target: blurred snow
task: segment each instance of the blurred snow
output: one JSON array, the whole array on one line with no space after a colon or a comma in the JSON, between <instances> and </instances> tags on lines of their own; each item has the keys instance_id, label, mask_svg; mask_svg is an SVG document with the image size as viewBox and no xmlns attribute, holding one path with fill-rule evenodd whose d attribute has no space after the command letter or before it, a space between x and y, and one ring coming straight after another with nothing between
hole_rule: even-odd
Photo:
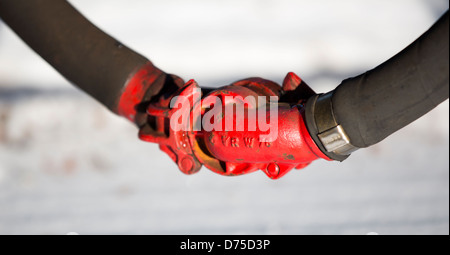
<instances>
[{"instance_id":1,"label":"blurred snow","mask_svg":"<svg viewBox=\"0 0 450 255\"><path fill-rule=\"evenodd\" d=\"M356 152L344 163L317 161L303 171L293 171L278 181L271 181L261 172L239 177L221 177L205 169L192 176L183 175L165 154L155 145L138 141L135 127L123 119L115 116L86 95L74 88L28 47L4 24L0 23L0 234L65 234L69 232L84 234L363 234L371 232L382 234L449 234L449 110L448 100L420 119L375 146ZM315 1L240 1L172 0L168 1L72 0L73 4L97 25L130 47L148 57L163 70L177 74L186 79L194 78L203 86L219 86L250 76L260 76L280 82L288 71L295 71L318 92L325 92L337 86L341 80L376 66L402 49L428 29L448 7L448 1L433 0L361 1L352 0L342 1L323 0Z\"/></svg>"}]
</instances>

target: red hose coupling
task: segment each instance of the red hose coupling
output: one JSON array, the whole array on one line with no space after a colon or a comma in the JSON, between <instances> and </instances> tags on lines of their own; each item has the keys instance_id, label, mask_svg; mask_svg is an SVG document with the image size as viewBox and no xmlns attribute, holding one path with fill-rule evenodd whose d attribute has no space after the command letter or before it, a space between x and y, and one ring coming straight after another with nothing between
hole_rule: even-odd
<instances>
[{"instance_id":1,"label":"red hose coupling","mask_svg":"<svg viewBox=\"0 0 450 255\"><path fill-rule=\"evenodd\" d=\"M251 78L238 81L230 85L215 89L201 89L193 79L189 81L170 97L163 97L149 104L147 108L147 123L140 128L139 138L145 141L158 143L161 149L169 155L183 173L190 174L197 172L203 165L214 172L223 175L232 176L246 174L260 169L269 177L273 179L279 178L294 168L301 169L317 158L330 159L321 152L310 136L305 124L304 115L304 101L316 93L294 73L288 73L282 87L274 82L259 78Z\"/></svg>"}]
</instances>

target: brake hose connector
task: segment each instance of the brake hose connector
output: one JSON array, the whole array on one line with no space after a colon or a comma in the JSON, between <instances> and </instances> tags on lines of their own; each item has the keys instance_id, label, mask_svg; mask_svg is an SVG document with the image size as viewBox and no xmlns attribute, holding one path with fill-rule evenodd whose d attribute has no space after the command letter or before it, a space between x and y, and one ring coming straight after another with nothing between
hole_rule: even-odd
<instances>
[{"instance_id":1,"label":"brake hose connector","mask_svg":"<svg viewBox=\"0 0 450 255\"><path fill-rule=\"evenodd\" d=\"M231 176L244 174L260 170L273 179L279 178L294 168L300 169L319 158L330 159L322 153L310 136L304 120L304 105L306 100L316 93L294 73L288 73L282 87L274 82L259 78L251 78L238 81L230 85L215 89L208 88L202 90L194 80L189 81L170 96L162 96L148 104L146 109L147 121L140 127L139 136L143 141L158 143L161 150L168 154L183 173L190 174L197 172L203 164L209 169L219 174ZM183 117L185 122L185 128L174 128L171 124L183 122ZM207 128L209 123L214 128Z\"/></svg>"}]
</instances>

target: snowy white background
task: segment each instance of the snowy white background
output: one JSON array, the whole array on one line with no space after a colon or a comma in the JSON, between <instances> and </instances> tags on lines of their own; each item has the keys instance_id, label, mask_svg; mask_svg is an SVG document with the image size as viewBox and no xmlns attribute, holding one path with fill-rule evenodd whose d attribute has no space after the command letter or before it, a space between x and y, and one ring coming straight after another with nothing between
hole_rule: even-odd
<instances>
[{"instance_id":1,"label":"snowy white background","mask_svg":"<svg viewBox=\"0 0 450 255\"><path fill-rule=\"evenodd\" d=\"M316 161L304 170L291 172L280 180L270 180L261 172L239 177L223 177L204 169L194 176L183 175L171 160L154 145L138 141L135 127L123 119L115 116L86 95L74 88L28 47L4 24L0 22L0 234L63 234L74 232L82 234L365 234L372 231L381 234L449 234L449 109L448 100L420 119L375 146L356 152L345 162ZM372 68L398 52L428 29L448 7L447 0L293 1L266 0L262 1L180 1L71 0L73 4L94 23L133 49L148 57L161 69L177 74L186 79L195 78L201 85L210 86L224 85L249 76L260 76L280 82L288 71L294 71L318 92L326 92L337 86L341 80Z\"/></svg>"}]
</instances>

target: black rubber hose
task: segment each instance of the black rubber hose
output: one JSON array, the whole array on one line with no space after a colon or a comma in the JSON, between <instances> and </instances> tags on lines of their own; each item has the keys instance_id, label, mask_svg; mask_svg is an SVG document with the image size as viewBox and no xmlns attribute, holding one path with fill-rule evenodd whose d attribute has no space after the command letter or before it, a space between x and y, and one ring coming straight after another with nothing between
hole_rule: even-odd
<instances>
[{"instance_id":1,"label":"black rubber hose","mask_svg":"<svg viewBox=\"0 0 450 255\"><path fill-rule=\"evenodd\" d=\"M427 113L449 97L449 15L447 11L431 28L406 48L379 66L358 76L344 80L335 90L321 96L310 99L307 105L306 114L308 128L313 138L322 150L330 157L337 160L344 160L346 155L336 155L326 151L317 136L320 131L320 123L324 123L323 119L333 120L343 128L349 138L351 144L359 148L367 147L377 143ZM324 110L316 105L321 101L329 101L329 106Z\"/></svg>"},{"instance_id":2,"label":"black rubber hose","mask_svg":"<svg viewBox=\"0 0 450 255\"><path fill-rule=\"evenodd\" d=\"M36 52L49 63L68 80L92 96L113 111L115 111L117 100L128 78L149 60L128 48L96 27L67 2L59 0L0 0L0 16L7 25L15 32Z\"/></svg>"}]
</instances>

